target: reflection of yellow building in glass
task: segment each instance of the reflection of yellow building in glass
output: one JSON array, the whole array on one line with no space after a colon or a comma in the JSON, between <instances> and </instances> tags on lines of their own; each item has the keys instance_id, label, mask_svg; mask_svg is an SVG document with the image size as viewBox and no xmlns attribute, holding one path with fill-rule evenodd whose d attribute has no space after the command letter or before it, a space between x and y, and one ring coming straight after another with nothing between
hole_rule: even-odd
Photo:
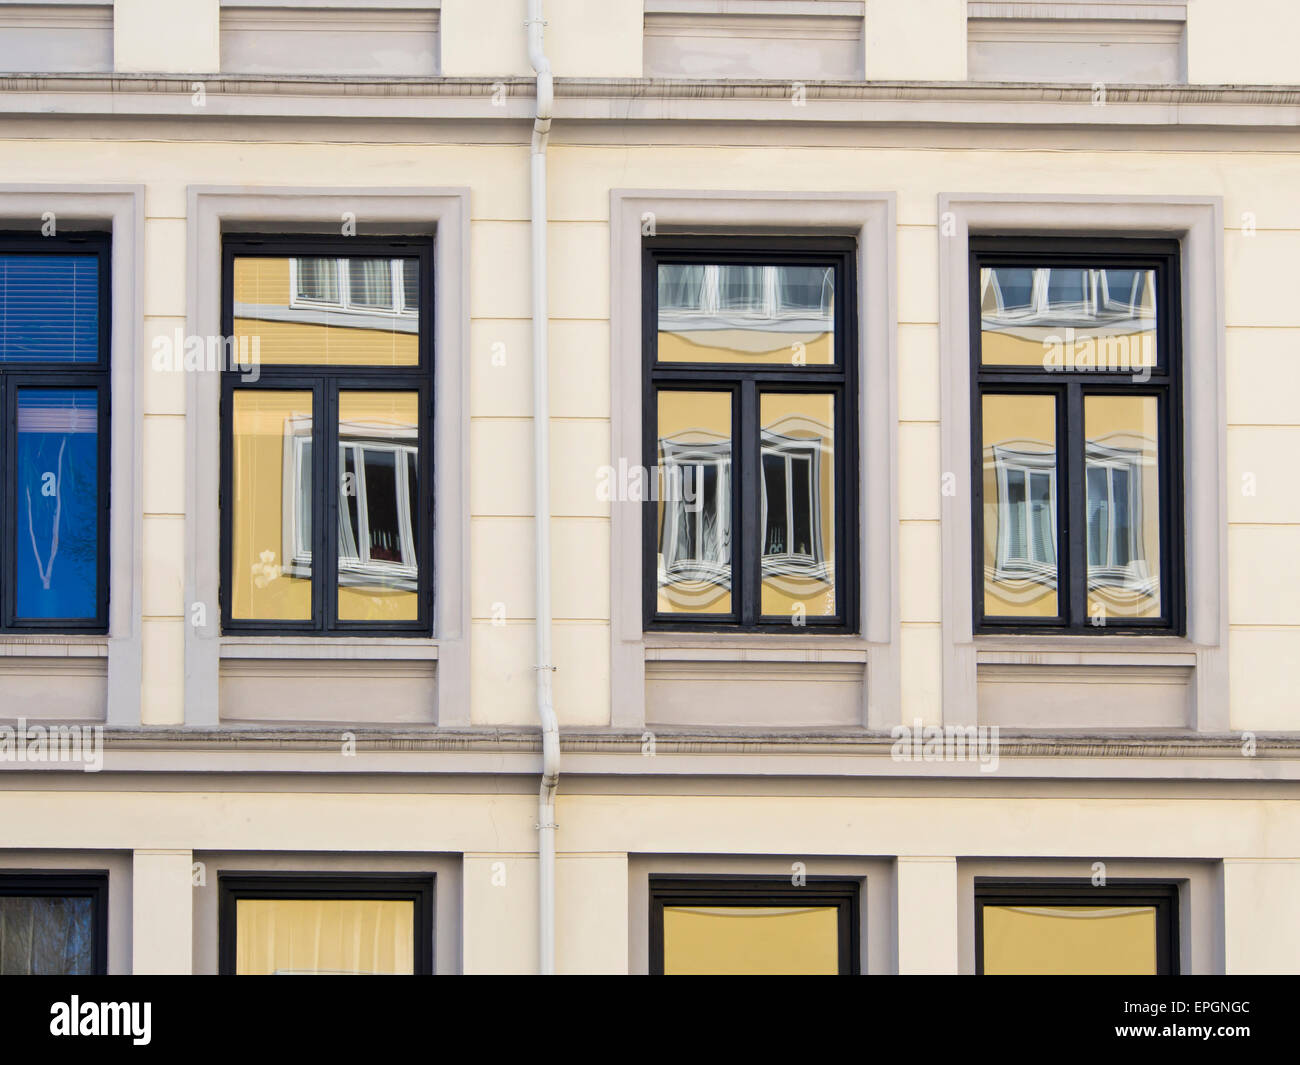
<instances>
[{"instance_id":1,"label":"reflection of yellow building in glass","mask_svg":"<svg viewBox=\"0 0 1300 1065\"><path fill-rule=\"evenodd\" d=\"M312 611L314 530L312 500L321 432L311 391L239 388L232 397L232 616L237 619L310 620ZM235 335L259 335L264 365L388 367L418 365L418 261L394 258L243 258L234 263ZM366 389L337 391L337 593L337 619L344 621L415 621L418 617L419 531L419 401L417 391Z\"/></svg>"},{"instance_id":2,"label":"reflection of yellow building in glass","mask_svg":"<svg viewBox=\"0 0 1300 1065\"><path fill-rule=\"evenodd\" d=\"M834 613L835 518L833 398L826 394L764 393L760 398L761 433L759 543L749 546L760 553L762 581L761 614L788 617L798 608L821 615ZM732 478L731 393L663 391L659 392L658 557L658 609L662 612L727 613L731 612Z\"/></svg>"}]
</instances>

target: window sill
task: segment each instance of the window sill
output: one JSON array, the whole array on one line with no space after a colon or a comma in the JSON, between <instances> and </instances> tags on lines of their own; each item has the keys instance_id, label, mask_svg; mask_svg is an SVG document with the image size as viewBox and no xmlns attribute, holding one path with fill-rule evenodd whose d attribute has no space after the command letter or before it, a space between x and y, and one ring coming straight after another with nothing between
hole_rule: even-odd
<instances>
[{"instance_id":1,"label":"window sill","mask_svg":"<svg viewBox=\"0 0 1300 1065\"><path fill-rule=\"evenodd\" d=\"M439 642L436 638L423 637L405 638L382 637L250 637L222 636L220 643L220 658L225 659L307 659L330 660L407 660L434 661L438 660Z\"/></svg>"},{"instance_id":2,"label":"window sill","mask_svg":"<svg viewBox=\"0 0 1300 1065\"><path fill-rule=\"evenodd\" d=\"M25 635L9 634L0 637L0 658L15 657L74 657L95 658L108 656L109 640L108 636L42 635Z\"/></svg>"},{"instance_id":3,"label":"window sill","mask_svg":"<svg viewBox=\"0 0 1300 1065\"><path fill-rule=\"evenodd\" d=\"M866 663L868 656L868 644L857 636L811 636L803 638L749 633L732 635L726 634L648 633L643 636L646 662L699 661L742 662L837 662Z\"/></svg>"},{"instance_id":4,"label":"window sill","mask_svg":"<svg viewBox=\"0 0 1300 1065\"><path fill-rule=\"evenodd\" d=\"M1087 636L1047 636L1028 634L1015 636L974 636L977 665L1069 665L1196 666L1198 648L1188 638L1161 635Z\"/></svg>"},{"instance_id":5,"label":"window sill","mask_svg":"<svg viewBox=\"0 0 1300 1065\"><path fill-rule=\"evenodd\" d=\"M978 722L1014 729L1086 730L1142 728L1156 730L1184 730L1194 728L1197 716L1197 683L1203 649L1185 637L1157 636L1020 636L974 637Z\"/></svg>"}]
</instances>

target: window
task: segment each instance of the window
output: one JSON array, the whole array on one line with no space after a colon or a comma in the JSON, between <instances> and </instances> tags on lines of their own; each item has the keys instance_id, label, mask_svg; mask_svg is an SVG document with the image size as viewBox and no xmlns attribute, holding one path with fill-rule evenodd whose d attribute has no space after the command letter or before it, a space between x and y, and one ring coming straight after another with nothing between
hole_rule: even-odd
<instances>
[{"instance_id":1,"label":"window","mask_svg":"<svg viewBox=\"0 0 1300 1065\"><path fill-rule=\"evenodd\" d=\"M418 319L419 285L419 260L364 258L293 257L289 260L292 295L290 309L307 310L319 308L370 314L401 315Z\"/></svg>"},{"instance_id":2,"label":"window","mask_svg":"<svg viewBox=\"0 0 1300 1065\"><path fill-rule=\"evenodd\" d=\"M1179 281L1177 244L1163 241L970 238L972 324L975 625L978 631L1181 632L1183 623Z\"/></svg>"},{"instance_id":3,"label":"window","mask_svg":"<svg viewBox=\"0 0 1300 1065\"><path fill-rule=\"evenodd\" d=\"M0 874L0 975L104 975L107 971L107 876L103 874Z\"/></svg>"},{"instance_id":4,"label":"window","mask_svg":"<svg viewBox=\"0 0 1300 1065\"><path fill-rule=\"evenodd\" d=\"M433 246L427 240L372 244L298 238L294 242L231 237L225 247L225 332L241 349L257 352L257 379L235 365L223 373L222 628L227 633L430 634L432 612L432 342L426 288Z\"/></svg>"},{"instance_id":5,"label":"window","mask_svg":"<svg viewBox=\"0 0 1300 1065\"><path fill-rule=\"evenodd\" d=\"M650 972L655 975L856 975L859 970L859 883L851 880L810 880L802 887L792 887L788 878L650 879Z\"/></svg>"},{"instance_id":6,"label":"window","mask_svg":"<svg viewBox=\"0 0 1300 1065\"><path fill-rule=\"evenodd\" d=\"M433 877L427 876L321 874L296 877L266 876L220 876L219 918L220 972L224 975L306 974L389 975L431 974L433 970Z\"/></svg>"},{"instance_id":7,"label":"window","mask_svg":"<svg viewBox=\"0 0 1300 1065\"><path fill-rule=\"evenodd\" d=\"M645 243L644 339L647 409L644 433L645 464L651 472L645 531L644 619L647 628L775 630L795 627L844 632L856 626L856 414L854 365L854 245L850 240L656 238Z\"/></svg>"},{"instance_id":8,"label":"window","mask_svg":"<svg viewBox=\"0 0 1300 1065\"><path fill-rule=\"evenodd\" d=\"M1176 885L1112 881L1105 887L1094 887L1090 882L1045 880L1016 882L987 878L975 879L976 973L992 975L1176 975L1179 971L1178 944L1178 901Z\"/></svg>"},{"instance_id":9,"label":"window","mask_svg":"<svg viewBox=\"0 0 1300 1065\"><path fill-rule=\"evenodd\" d=\"M6 428L0 435L2 542L0 546L0 631L85 633L106 632L108 603L109 337L109 237L78 233L67 237L36 238L0 235L0 406Z\"/></svg>"}]
</instances>

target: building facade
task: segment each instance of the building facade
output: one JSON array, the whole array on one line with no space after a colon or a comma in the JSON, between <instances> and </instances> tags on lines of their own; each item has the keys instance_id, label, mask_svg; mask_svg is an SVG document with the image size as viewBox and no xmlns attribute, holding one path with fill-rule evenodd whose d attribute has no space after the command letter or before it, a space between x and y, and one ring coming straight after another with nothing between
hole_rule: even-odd
<instances>
[{"instance_id":1,"label":"building facade","mask_svg":"<svg viewBox=\"0 0 1300 1065\"><path fill-rule=\"evenodd\" d=\"M1286 457L1300 438L1300 304L1286 293L1289 249L1300 254L1300 10L1287 1L602 0L279 0L0 3L0 725L0 964L6 971L584 973L717 971L1268 973L1300 970L1300 494Z\"/></svg>"}]
</instances>

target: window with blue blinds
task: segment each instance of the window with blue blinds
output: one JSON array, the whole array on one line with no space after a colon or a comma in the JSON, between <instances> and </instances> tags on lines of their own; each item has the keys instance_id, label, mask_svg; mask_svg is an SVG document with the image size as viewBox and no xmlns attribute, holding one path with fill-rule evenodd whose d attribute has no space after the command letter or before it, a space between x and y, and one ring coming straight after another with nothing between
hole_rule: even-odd
<instances>
[{"instance_id":1,"label":"window with blue blinds","mask_svg":"<svg viewBox=\"0 0 1300 1065\"><path fill-rule=\"evenodd\" d=\"M88 632L107 630L109 349L109 239L95 233L46 238L0 233L0 406L5 430L0 435L0 530L0 632Z\"/></svg>"}]
</instances>

